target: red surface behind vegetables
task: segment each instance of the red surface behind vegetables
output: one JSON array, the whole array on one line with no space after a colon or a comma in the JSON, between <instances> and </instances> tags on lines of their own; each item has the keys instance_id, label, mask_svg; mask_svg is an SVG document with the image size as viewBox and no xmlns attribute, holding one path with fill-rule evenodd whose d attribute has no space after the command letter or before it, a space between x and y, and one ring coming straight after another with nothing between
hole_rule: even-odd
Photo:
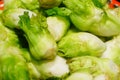
<instances>
[{"instance_id":1,"label":"red surface behind vegetables","mask_svg":"<svg viewBox=\"0 0 120 80\"><path fill-rule=\"evenodd\" d=\"M0 0L0 10L3 10L4 8L4 1L2 0Z\"/></svg>"},{"instance_id":2,"label":"red surface behind vegetables","mask_svg":"<svg viewBox=\"0 0 120 80\"><path fill-rule=\"evenodd\" d=\"M120 0L110 0L110 2L109 7L112 8L119 7L120 5Z\"/></svg>"}]
</instances>

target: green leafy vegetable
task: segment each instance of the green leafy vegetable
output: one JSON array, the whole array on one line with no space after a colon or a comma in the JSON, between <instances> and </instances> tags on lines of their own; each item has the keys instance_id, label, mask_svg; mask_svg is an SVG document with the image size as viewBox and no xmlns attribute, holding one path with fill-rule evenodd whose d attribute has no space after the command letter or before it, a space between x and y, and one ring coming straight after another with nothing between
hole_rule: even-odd
<instances>
[{"instance_id":1,"label":"green leafy vegetable","mask_svg":"<svg viewBox=\"0 0 120 80\"><path fill-rule=\"evenodd\" d=\"M89 73L83 72L76 72L70 75L70 76L65 79L66 80L75 80L73 79L78 80L93 80L92 74L91 76Z\"/></svg>"},{"instance_id":2,"label":"green leafy vegetable","mask_svg":"<svg viewBox=\"0 0 120 80\"><path fill-rule=\"evenodd\" d=\"M70 70L71 74L70 75L66 80L70 80L74 79L79 80L81 79L86 80L90 80L88 79L93 80L104 80L108 79L109 80L109 79L113 80L117 80L119 79L118 75L119 77L119 72L120 72L119 68L114 62L109 59L95 58L97 57L89 56L83 56L81 57L76 57L69 60L68 63Z\"/></svg>"},{"instance_id":3,"label":"green leafy vegetable","mask_svg":"<svg viewBox=\"0 0 120 80\"><path fill-rule=\"evenodd\" d=\"M24 15L20 16L20 22L19 20L20 29L22 29L24 31L26 39L27 39L29 46L30 51L33 57L38 60L43 59L53 59L56 55L57 48L55 40L53 38L48 31L46 25L48 24L43 22L47 20L40 20L43 19L47 19L45 18L44 17L40 15L41 16L37 15L39 16L33 16L30 20L29 14L28 16L28 12L25 12ZM42 26L43 24L41 23L44 23L44 26Z\"/></svg>"},{"instance_id":4,"label":"green leafy vegetable","mask_svg":"<svg viewBox=\"0 0 120 80\"><path fill-rule=\"evenodd\" d=\"M72 33L63 37L59 42L58 45L58 51L59 53L57 54L65 57L69 57L72 58L70 57L83 56L88 55L100 57L103 51L104 52L106 48L106 47L103 41L101 40L96 36L90 33L84 32L75 32L77 33Z\"/></svg>"},{"instance_id":5,"label":"green leafy vegetable","mask_svg":"<svg viewBox=\"0 0 120 80\"><path fill-rule=\"evenodd\" d=\"M32 10L38 9L40 7L39 2L38 0L4 0L4 5L5 5L4 9L6 10L7 9L11 9L14 8L12 9L17 8L23 8L27 9ZM14 3L14 4L13 5L13 3Z\"/></svg>"},{"instance_id":6,"label":"green leafy vegetable","mask_svg":"<svg viewBox=\"0 0 120 80\"><path fill-rule=\"evenodd\" d=\"M46 9L47 8L51 8L59 6L63 0L39 0L41 7Z\"/></svg>"},{"instance_id":7,"label":"green leafy vegetable","mask_svg":"<svg viewBox=\"0 0 120 80\"><path fill-rule=\"evenodd\" d=\"M52 60L47 61L49 60L45 61L43 61L39 63L35 64L38 70L41 74L41 77L46 80L47 79L54 77L53 78L53 79L56 78L60 79L59 78L61 79L65 77L63 76L66 76L69 72L69 68L67 63L66 62L67 60L59 56L57 56Z\"/></svg>"},{"instance_id":8,"label":"green leafy vegetable","mask_svg":"<svg viewBox=\"0 0 120 80\"><path fill-rule=\"evenodd\" d=\"M49 30L51 34L57 42L58 41L66 34L66 33L70 26L70 23L68 18L67 17L57 16L51 16L47 17L48 30Z\"/></svg>"},{"instance_id":9,"label":"green leafy vegetable","mask_svg":"<svg viewBox=\"0 0 120 80\"><path fill-rule=\"evenodd\" d=\"M10 55L7 51L7 55L5 52L4 55L0 57L0 65L1 63L0 68L0 73L1 77L0 75L1 80L22 80L20 79L25 80L30 80L29 73L25 62L24 59L20 58L22 57L18 55L13 54L15 55L11 54Z\"/></svg>"},{"instance_id":10,"label":"green leafy vegetable","mask_svg":"<svg viewBox=\"0 0 120 80\"><path fill-rule=\"evenodd\" d=\"M118 36L120 35L116 36L112 39L108 41L104 44L106 44L106 50L103 52L102 57L103 58L108 58L112 60L118 65L120 65L120 56L119 58L120 50L120 36Z\"/></svg>"},{"instance_id":11,"label":"green leafy vegetable","mask_svg":"<svg viewBox=\"0 0 120 80\"><path fill-rule=\"evenodd\" d=\"M32 17L34 14L34 16L37 14L29 10L21 8L15 8L13 9L5 10L2 14L2 18L4 22L3 21L4 25L5 25L11 28L19 28L19 27L18 23L20 19L19 20L19 16L24 14L25 10L26 11L28 12L30 17Z\"/></svg>"},{"instance_id":12,"label":"green leafy vegetable","mask_svg":"<svg viewBox=\"0 0 120 80\"><path fill-rule=\"evenodd\" d=\"M120 29L119 25L120 25L119 21L118 17L119 19L119 11L116 11L116 9L112 10L108 8L106 8L107 3L106 0L105 1L99 0L82 0L84 1L78 0L64 0L63 2L66 7L72 11L71 16L70 14L70 18L72 22L75 26L77 28L82 31L87 31L99 36L103 36L108 37L116 35L120 33ZM114 13L116 14L111 14Z\"/></svg>"},{"instance_id":13,"label":"green leafy vegetable","mask_svg":"<svg viewBox=\"0 0 120 80\"><path fill-rule=\"evenodd\" d=\"M48 16L52 16L57 15L65 17L67 16L67 17L71 14L71 10L65 7L55 7L53 8L52 8L45 10L45 12Z\"/></svg>"}]
</instances>

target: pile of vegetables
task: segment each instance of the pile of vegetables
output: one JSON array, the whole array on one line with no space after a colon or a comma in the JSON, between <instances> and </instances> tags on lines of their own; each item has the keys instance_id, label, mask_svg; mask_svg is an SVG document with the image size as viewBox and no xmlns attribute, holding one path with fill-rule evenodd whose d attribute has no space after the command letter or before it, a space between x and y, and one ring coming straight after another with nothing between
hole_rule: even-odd
<instances>
[{"instance_id":1,"label":"pile of vegetables","mask_svg":"<svg viewBox=\"0 0 120 80\"><path fill-rule=\"evenodd\" d=\"M114 8L110 8L108 4L109 4L108 0L4 0L4 9L0 11L0 80L120 80L120 8L118 7Z\"/></svg>"}]
</instances>

